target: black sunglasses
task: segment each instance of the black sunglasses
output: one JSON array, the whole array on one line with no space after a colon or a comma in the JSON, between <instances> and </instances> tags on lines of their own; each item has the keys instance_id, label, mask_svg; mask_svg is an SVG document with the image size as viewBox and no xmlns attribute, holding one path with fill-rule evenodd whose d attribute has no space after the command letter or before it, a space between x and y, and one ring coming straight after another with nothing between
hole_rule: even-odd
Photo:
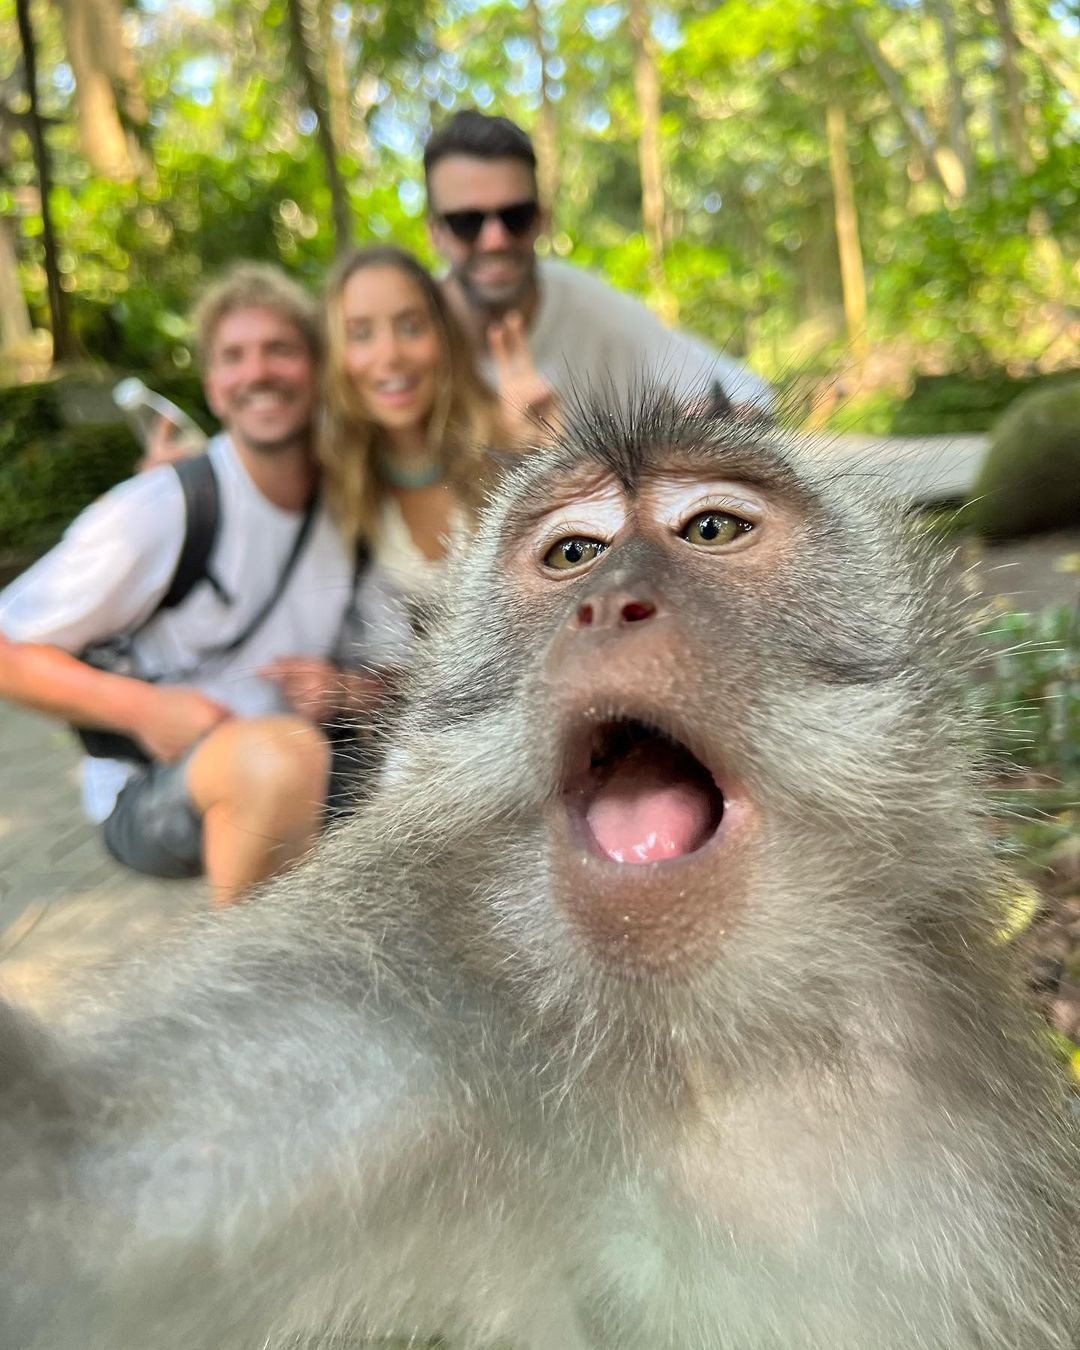
<instances>
[{"instance_id":1,"label":"black sunglasses","mask_svg":"<svg viewBox=\"0 0 1080 1350\"><path fill-rule=\"evenodd\" d=\"M470 209L453 211L439 214L439 218L459 240L469 243L475 242L488 218L497 217L510 235L519 237L527 233L535 224L540 214L539 203L535 200L527 200L488 210Z\"/></svg>"}]
</instances>

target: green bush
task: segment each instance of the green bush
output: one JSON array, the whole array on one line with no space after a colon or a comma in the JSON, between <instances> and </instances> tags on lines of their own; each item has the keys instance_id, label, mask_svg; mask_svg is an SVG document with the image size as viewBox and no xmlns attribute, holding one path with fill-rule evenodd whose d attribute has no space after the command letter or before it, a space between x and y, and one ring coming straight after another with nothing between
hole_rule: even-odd
<instances>
[{"instance_id":1,"label":"green bush","mask_svg":"<svg viewBox=\"0 0 1080 1350\"><path fill-rule=\"evenodd\" d=\"M1029 393L1015 403L995 426L968 512L972 529L989 539L1007 539L1080 524L1080 379Z\"/></svg>"},{"instance_id":2,"label":"green bush","mask_svg":"<svg viewBox=\"0 0 1080 1350\"><path fill-rule=\"evenodd\" d=\"M54 386L51 382L0 388L0 466L21 447L41 436L49 436L59 431L63 424Z\"/></svg>"},{"instance_id":3,"label":"green bush","mask_svg":"<svg viewBox=\"0 0 1080 1350\"><path fill-rule=\"evenodd\" d=\"M103 492L132 473L138 454L137 442L117 409L114 420L103 421L113 412L109 395L112 385L127 372L93 372L67 375L45 382L0 388L0 571L8 575L50 547L77 513ZM212 426L197 374L192 371L166 374L138 372L146 383L182 407L205 429ZM79 423L80 408L89 412L95 420Z\"/></svg>"},{"instance_id":4,"label":"green bush","mask_svg":"<svg viewBox=\"0 0 1080 1350\"><path fill-rule=\"evenodd\" d=\"M1059 387L1076 379L1076 371L1020 378L1010 377L1002 370L979 376L961 373L917 377L911 392L894 410L888 430L894 435L928 435L987 431L1017 401L1033 391Z\"/></svg>"},{"instance_id":5,"label":"green bush","mask_svg":"<svg viewBox=\"0 0 1080 1350\"><path fill-rule=\"evenodd\" d=\"M66 427L39 433L16 448L9 447L0 460L0 552L27 561L49 548L59 537L68 523L93 499L132 473L140 448L125 424Z\"/></svg>"}]
</instances>

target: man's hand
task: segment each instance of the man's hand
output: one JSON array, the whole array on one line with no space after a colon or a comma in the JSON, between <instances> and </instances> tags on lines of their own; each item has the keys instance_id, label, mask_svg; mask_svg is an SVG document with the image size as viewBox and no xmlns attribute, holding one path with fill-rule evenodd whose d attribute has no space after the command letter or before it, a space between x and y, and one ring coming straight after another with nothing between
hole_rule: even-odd
<instances>
[{"instance_id":1,"label":"man's hand","mask_svg":"<svg viewBox=\"0 0 1080 1350\"><path fill-rule=\"evenodd\" d=\"M544 436L544 423L556 424L559 414L559 399L554 389L537 369L533 362L522 316L512 310L500 320L491 324L487 331L488 342L496 372L503 427L513 444L526 444Z\"/></svg>"},{"instance_id":2,"label":"man's hand","mask_svg":"<svg viewBox=\"0 0 1080 1350\"><path fill-rule=\"evenodd\" d=\"M177 760L194 744L223 722L233 718L233 712L224 705L192 687L144 684L136 703L136 714L128 729L152 758L167 763Z\"/></svg>"}]
</instances>

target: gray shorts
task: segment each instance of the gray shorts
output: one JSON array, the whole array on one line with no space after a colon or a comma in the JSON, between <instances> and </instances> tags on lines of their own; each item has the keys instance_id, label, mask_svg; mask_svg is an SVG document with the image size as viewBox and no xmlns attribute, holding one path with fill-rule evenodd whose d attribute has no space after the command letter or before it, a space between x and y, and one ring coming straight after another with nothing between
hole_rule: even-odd
<instances>
[{"instance_id":1,"label":"gray shorts","mask_svg":"<svg viewBox=\"0 0 1080 1350\"><path fill-rule=\"evenodd\" d=\"M103 825L103 841L109 853L121 863L141 873L171 879L194 877L202 874L202 818L189 797L186 780L190 752L176 762L151 764L129 779L121 791L112 812Z\"/></svg>"},{"instance_id":2,"label":"gray shorts","mask_svg":"<svg viewBox=\"0 0 1080 1350\"><path fill-rule=\"evenodd\" d=\"M202 874L202 817L190 799L186 779L191 750L179 760L169 764L154 762L134 775L121 790L113 810L103 825L104 844L111 855L118 861L138 872L168 879L195 877ZM353 812L361 784L371 771L353 733L328 731L331 750L330 774L327 789L327 822L340 820Z\"/></svg>"}]
</instances>

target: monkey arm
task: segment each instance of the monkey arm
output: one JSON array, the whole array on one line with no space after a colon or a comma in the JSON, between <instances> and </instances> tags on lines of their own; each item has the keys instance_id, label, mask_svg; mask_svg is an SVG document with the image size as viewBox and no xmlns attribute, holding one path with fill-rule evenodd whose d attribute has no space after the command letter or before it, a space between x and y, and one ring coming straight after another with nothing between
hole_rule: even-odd
<instances>
[{"instance_id":1,"label":"monkey arm","mask_svg":"<svg viewBox=\"0 0 1080 1350\"><path fill-rule=\"evenodd\" d=\"M383 1018L352 974L353 996L344 1000L327 979L273 942L251 940L226 959L209 924L196 944L206 965L200 978L191 973L191 951L176 950L144 976L145 998L158 986L153 1014L139 1007L95 1014L60 1047L13 1009L0 1015L0 1346L39 1350L215 1350L264 1345L274 1328L316 1332L327 1279L337 1286L334 1303L367 1329L374 1319L367 1300L389 1276L375 1273L380 1229L399 1212L402 1197L387 1194L387 1175L407 1191L411 1156L429 1158L430 1103L447 1097L431 1090L431 1066L402 1036L387 1034ZM281 917L261 913L270 930Z\"/></svg>"}]
</instances>

